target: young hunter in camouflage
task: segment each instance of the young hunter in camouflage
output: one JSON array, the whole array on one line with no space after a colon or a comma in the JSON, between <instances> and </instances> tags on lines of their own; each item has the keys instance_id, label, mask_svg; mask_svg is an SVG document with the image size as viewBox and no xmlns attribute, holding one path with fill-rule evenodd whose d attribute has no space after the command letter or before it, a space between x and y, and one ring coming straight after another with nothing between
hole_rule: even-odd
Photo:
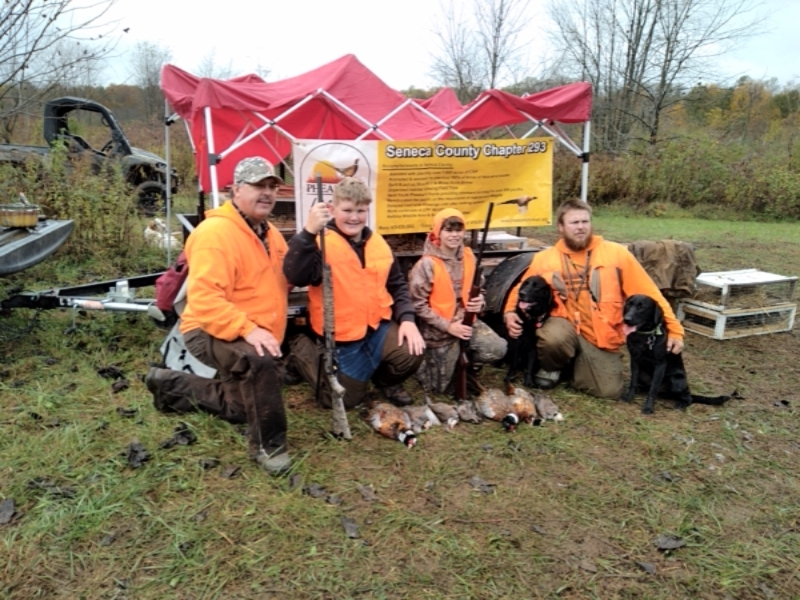
<instances>
[{"instance_id":1,"label":"young hunter in camouflage","mask_svg":"<svg viewBox=\"0 0 800 600\"><path fill-rule=\"evenodd\" d=\"M416 375L426 394L445 392L451 384L460 352L460 340L469 340L472 366L476 370L485 364L504 358L508 343L480 320L476 320L471 328L462 324L465 308L478 314L485 307L483 294L470 301L468 296L475 270L475 259L472 251L464 246L465 222L463 214L455 209L444 209L434 217L433 228L426 239L422 258L414 265L409 276L409 287L419 327L426 344L423 361Z\"/></svg>"}]
</instances>

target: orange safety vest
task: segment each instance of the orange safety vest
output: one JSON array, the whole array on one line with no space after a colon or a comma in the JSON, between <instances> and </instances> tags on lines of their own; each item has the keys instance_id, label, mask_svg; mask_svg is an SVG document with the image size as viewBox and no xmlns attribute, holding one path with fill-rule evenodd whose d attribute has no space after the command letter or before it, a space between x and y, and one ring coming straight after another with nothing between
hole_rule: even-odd
<instances>
[{"instance_id":1,"label":"orange safety vest","mask_svg":"<svg viewBox=\"0 0 800 600\"><path fill-rule=\"evenodd\" d=\"M380 235L373 233L364 245L365 267L361 266L360 259L348 241L338 233L326 229L326 260L331 267L335 320L334 329L336 342L356 341L365 337L368 327L377 328L381 321L391 319L393 299L386 287L394 257L390 247ZM308 287L308 308L311 326L318 335L322 335L324 322L322 285Z\"/></svg>"},{"instance_id":2,"label":"orange safety vest","mask_svg":"<svg viewBox=\"0 0 800 600\"><path fill-rule=\"evenodd\" d=\"M594 334L596 347L613 351L619 350L625 342L622 326L623 305L626 297L636 294L644 294L653 297L662 309L670 338L683 339L683 328L674 316L673 311L644 269L628 251L619 244L608 242L597 235L587 250L591 252L587 283L591 296L591 323L577 323L583 333L588 329ZM575 323L577 308L569 294L568 286L564 279L564 254L567 250L561 239L555 246L535 254L530 267L522 276L521 281L532 275L541 275L555 291L555 306L550 316L561 317ZM503 311L513 311L518 298L519 284L510 293Z\"/></svg>"},{"instance_id":3,"label":"orange safety vest","mask_svg":"<svg viewBox=\"0 0 800 600\"><path fill-rule=\"evenodd\" d=\"M432 288L429 301L432 310L447 320L452 320L456 312L457 304L453 283L449 273L442 258L429 255L433 262L433 275ZM463 257L462 261L463 265L462 292L461 299L465 308L467 305L476 267L475 255L469 247L464 247Z\"/></svg>"},{"instance_id":4,"label":"orange safety vest","mask_svg":"<svg viewBox=\"0 0 800 600\"><path fill-rule=\"evenodd\" d=\"M183 333L199 328L214 337L228 341L247 335L257 326L270 331L279 343L283 340L287 322L288 287L282 269L283 260L287 250L286 242L276 227L268 223L267 238L270 250L267 255L261 242L228 201L221 207L208 211L205 219L188 238L185 250L189 267L187 295L187 305L181 316L180 329Z\"/></svg>"}]
</instances>

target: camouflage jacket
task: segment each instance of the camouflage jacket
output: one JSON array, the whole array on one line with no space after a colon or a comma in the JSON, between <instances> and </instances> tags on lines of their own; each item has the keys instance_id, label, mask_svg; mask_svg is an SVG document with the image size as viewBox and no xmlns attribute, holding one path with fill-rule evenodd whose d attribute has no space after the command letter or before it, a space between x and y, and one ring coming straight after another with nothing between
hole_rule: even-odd
<instances>
[{"instance_id":1,"label":"camouflage jacket","mask_svg":"<svg viewBox=\"0 0 800 600\"><path fill-rule=\"evenodd\" d=\"M432 289L434 277L434 268L431 256L441 258L454 285L454 291L457 298L461 298L463 273L463 248L459 250L455 257L446 256L437 245L426 239L422 256L412 269L408 277L411 300L417 316L417 321L420 331L428 346L432 348L440 347L451 343L457 339L446 331L451 322L438 314L431 308L429 300ZM452 321L462 320L464 313L464 308L459 301Z\"/></svg>"}]
</instances>

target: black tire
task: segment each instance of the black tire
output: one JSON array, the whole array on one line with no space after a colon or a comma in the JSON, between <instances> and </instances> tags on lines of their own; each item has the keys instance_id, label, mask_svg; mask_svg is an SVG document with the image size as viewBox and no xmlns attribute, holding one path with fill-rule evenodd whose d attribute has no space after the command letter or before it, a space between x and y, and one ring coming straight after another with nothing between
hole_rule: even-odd
<instances>
[{"instance_id":1,"label":"black tire","mask_svg":"<svg viewBox=\"0 0 800 600\"><path fill-rule=\"evenodd\" d=\"M139 210L146 216L151 217L164 212L166 199L166 188L164 184L154 181L146 181L139 185L135 191Z\"/></svg>"}]
</instances>

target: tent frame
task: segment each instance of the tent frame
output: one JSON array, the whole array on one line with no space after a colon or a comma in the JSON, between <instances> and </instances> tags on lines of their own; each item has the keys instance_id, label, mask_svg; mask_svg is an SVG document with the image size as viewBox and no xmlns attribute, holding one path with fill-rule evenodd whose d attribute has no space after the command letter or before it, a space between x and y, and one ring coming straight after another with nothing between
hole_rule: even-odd
<instances>
[{"instance_id":1,"label":"tent frame","mask_svg":"<svg viewBox=\"0 0 800 600\"><path fill-rule=\"evenodd\" d=\"M267 145L271 146L270 142L261 136L265 132L271 129L279 133L292 143L296 143L300 139L279 125L281 121L307 103L318 97L323 97L364 125L364 131L352 139L361 140L372 134L388 141L394 139L380 128L406 107L412 107L443 127L432 139L436 140L447 134L466 140L470 139L457 128L458 124L490 98L485 95L449 124L411 99L406 100L383 117L373 123L348 106L323 88L319 88L274 118L269 118L256 111L242 111L264 124L249 133L245 133L253 123L247 119L235 142L220 152L217 152L214 137L214 116L212 107L208 106L203 107L203 117L208 150L208 164L210 175L212 206L216 208L220 205L217 165L227 156L240 147L258 137ZM520 139L529 137L540 129L546 132L577 157L582 159L581 188L581 200L587 202L588 190L588 174L590 142L590 120L584 121L582 148L567 135L556 121L548 119L539 120L519 109L515 109L519 114L532 123L532 127ZM291 173L291 167L284 162Z\"/></svg>"}]
</instances>

